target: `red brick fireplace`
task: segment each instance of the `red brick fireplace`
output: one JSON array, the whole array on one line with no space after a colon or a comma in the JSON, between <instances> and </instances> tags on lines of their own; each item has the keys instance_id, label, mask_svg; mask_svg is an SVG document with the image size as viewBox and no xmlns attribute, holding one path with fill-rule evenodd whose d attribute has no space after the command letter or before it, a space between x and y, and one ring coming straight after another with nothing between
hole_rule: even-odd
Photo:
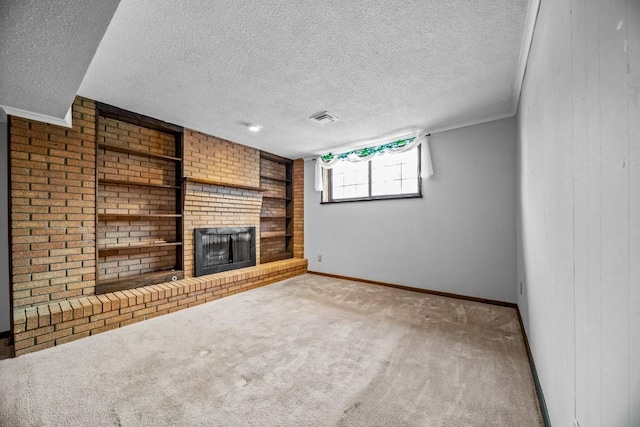
<instances>
[{"instance_id":1,"label":"red brick fireplace","mask_svg":"<svg viewBox=\"0 0 640 427\"><path fill-rule=\"evenodd\" d=\"M22 354L167 313L306 272L306 262L303 258L303 160L293 161L292 198L292 259L264 264L237 271L194 278L194 228L255 226L256 252L260 253L261 216L265 215L264 195L269 191L261 186L261 151L186 129L178 135L183 157L176 161L167 145L173 136L143 126L98 116L95 101L77 97L73 105L73 127L69 129L14 117L10 117L9 130L11 181L11 263L13 322L16 354ZM183 266L178 280L101 293L99 283L122 282L153 269L170 272L177 266ZM151 160L143 160L134 146L152 151ZM110 151L103 146L130 144ZM132 185L119 186L118 180L131 181ZM179 179L171 173L182 173L185 179ZM165 167L172 162L178 165L174 169ZM142 182L143 191L133 185ZM122 250L119 244L132 246Z\"/></svg>"}]
</instances>

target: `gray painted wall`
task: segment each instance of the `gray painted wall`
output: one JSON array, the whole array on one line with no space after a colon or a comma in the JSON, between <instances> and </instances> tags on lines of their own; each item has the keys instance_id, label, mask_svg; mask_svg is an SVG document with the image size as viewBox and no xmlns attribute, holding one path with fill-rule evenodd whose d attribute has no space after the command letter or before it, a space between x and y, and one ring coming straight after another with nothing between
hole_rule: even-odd
<instances>
[{"instance_id":1,"label":"gray painted wall","mask_svg":"<svg viewBox=\"0 0 640 427\"><path fill-rule=\"evenodd\" d=\"M0 108L0 332L10 331L10 303L9 280L8 227L8 181L7 172L8 168L7 157L7 119L4 111Z\"/></svg>"},{"instance_id":2,"label":"gray painted wall","mask_svg":"<svg viewBox=\"0 0 640 427\"><path fill-rule=\"evenodd\" d=\"M314 161L305 161L305 254L309 261L310 270L510 302L516 302L516 166L515 117L440 133L429 138L436 175L423 183L423 198L345 203L320 205L320 193L313 191ZM318 262L317 256L322 254L322 262Z\"/></svg>"},{"instance_id":3,"label":"gray painted wall","mask_svg":"<svg viewBox=\"0 0 640 427\"><path fill-rule=\"evenodd\" d=\"M525 286L525 293L518 298L552 423L557 426L572 426L575 417L581 427L600 426L640 426L640 2L636 0L593 1L589 0L542 1L518 111L519 171L519 279Z\"/></svg>"}]
</instances>

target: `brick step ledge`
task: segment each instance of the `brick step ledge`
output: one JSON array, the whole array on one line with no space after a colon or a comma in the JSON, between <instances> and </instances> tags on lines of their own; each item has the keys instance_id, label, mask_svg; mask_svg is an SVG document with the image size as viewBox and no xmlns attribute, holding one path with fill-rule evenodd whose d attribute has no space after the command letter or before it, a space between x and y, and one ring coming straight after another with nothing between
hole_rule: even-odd
<instances>
[{"instance_id":1,"label":"brick step ledge","mask_svg":"<svg viewBox=\"0 0 640 427\"><path fill-rule=\"evenodd\" d=\"M288 259L246 268L204 276L109 293L82 297L14 310L14 347L16 356L36 351L169 313L306 273L308 265L308 259Z\"/></svg>"}]
</instances>

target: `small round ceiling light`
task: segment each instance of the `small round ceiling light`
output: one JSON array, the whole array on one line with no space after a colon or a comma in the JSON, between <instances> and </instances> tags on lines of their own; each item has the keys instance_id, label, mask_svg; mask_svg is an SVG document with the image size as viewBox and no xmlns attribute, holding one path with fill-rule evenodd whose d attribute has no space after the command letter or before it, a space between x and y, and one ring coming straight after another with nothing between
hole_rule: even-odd
<instances>
[{"instance_id":1,"label":"small round ceiling light","mask_svg":"<svg viewBox=\"0 0 640 427\"><path fill-rule=\"evenodd\" d=\"M248 130L255 133L259 132L262 128L262 126L258 124L247 123L246 125Z\"/></svg>"}]
</instances>

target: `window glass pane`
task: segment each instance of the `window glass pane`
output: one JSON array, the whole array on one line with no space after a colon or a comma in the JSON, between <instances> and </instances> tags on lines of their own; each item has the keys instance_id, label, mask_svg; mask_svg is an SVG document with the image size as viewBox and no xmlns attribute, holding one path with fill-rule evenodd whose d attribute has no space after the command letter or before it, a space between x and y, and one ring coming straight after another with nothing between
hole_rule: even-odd
<instances>
[{"instance_id":1,"label":"window glass pane","mask_svg":"<svg viewBox=\"0 0 640 427\"><path fill-rule=\"evenodd\" d=\"M333 190L333 198L336 199L341 199L345 198L344 193L344 187L334 187Z\"/></svg>"},{"instance_id":2,"label":"window glass pane","mask_svg":"<svg viewBox=\"0 0 640 427\"><path fill-rule=\"evenodd\" d=\"M333 199L342 199L364 197L368 197L368 162L360 162L354 163L346 161L340 161L332 170L332 193Z\"/></svg>"},{"instance_id":3,"label":"window glass pane","mask_svg":"<svg viewBox=\"0 0 640 427\"><path fill-rule=\"evenodd\" d=\"M418 193L418 150L415 148L412 150L396 154L389 154L378 156L371 160L372 168L372 196L379 196L405 194L414 194Z\"/></svg>"},{"instance_id":4,"label":"window glass pane","mask_svg":"<svg viewBox=\"0 0 640 427\"><path fill-rule=\"evenodd\" d=\"M374 157L371 161L353 163L346 161L339 161L333 169L329 170L327 175L331 177L331 192L326 201L338 200L360 199L364 200L378 197L391 196L418 195L420 191L419 184L419 171L420 163L418 147L404 153L384 154Z\"/></svg>"},{"instance_id":5,"label":"window glass pane","mask_svg":"<svg viewBox=\"0 0 640 427\"><path fill-rule=\"evenodd\" d=\"M402 180L402 189L401 194L415 194L419 192L418 189L418 182L417 178L412 179Z\"/></svg>"}]
</instances>

